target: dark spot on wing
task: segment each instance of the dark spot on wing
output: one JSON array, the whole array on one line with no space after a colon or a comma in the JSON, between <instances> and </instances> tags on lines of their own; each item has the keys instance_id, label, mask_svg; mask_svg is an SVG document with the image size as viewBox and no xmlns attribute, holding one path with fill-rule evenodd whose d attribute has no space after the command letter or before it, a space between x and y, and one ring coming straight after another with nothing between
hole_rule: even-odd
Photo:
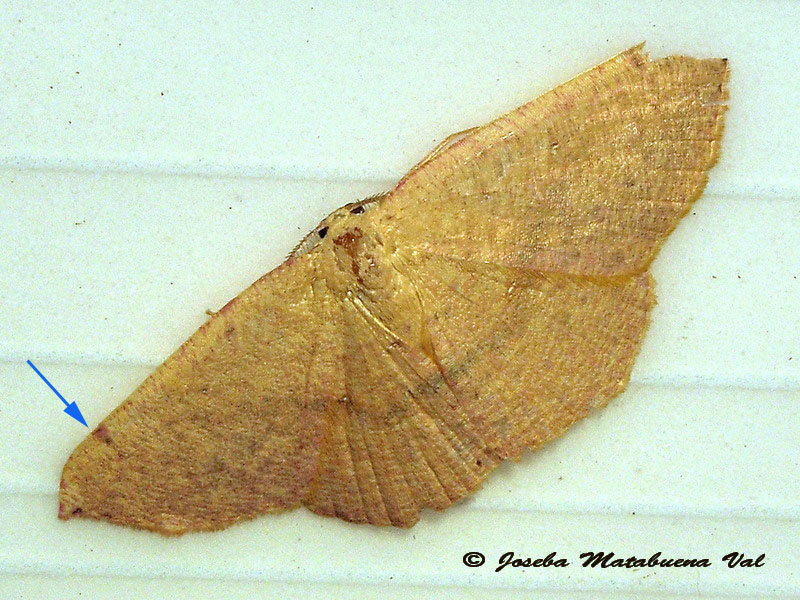
<instances>
[{"instance_id":1,"label":"dark spot on wing","mask_svg":"<svg viewBox=\"0 0 800 600\"><path fill-rule=\"evenodd\" d=\"M112 444L112 439L110 433L107 427L103 424L101 424L93 431L93 435L100 440L107 444Z\"/></svg>"}]
</instances>

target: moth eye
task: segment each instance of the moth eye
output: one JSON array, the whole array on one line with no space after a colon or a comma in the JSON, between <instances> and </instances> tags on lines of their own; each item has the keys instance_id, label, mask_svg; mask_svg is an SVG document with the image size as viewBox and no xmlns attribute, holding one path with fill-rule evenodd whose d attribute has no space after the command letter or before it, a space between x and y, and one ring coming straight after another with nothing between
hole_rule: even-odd
<instances>
[{"instance_id":1,"label":"moth eye","mask_svg":"<svg viewBox=\"0 0 800 600\"><path fill-rule=\"evenodd\" d=\"M320 239L324 239L326 236L328 231L328 227L326 226L325 226L318 231L318 236L319 234Z\"/></svg>"},{"instance_id":2,"label":"moth eye","mask_svg":"<svg viewBox=\"0 0 800 600\"><path fill-rule=\"evenodd\" d=\"M351 209L350 212L352 214L360 214L366 211L365 210L362 204Z\"/></svg>"}]
</instances>

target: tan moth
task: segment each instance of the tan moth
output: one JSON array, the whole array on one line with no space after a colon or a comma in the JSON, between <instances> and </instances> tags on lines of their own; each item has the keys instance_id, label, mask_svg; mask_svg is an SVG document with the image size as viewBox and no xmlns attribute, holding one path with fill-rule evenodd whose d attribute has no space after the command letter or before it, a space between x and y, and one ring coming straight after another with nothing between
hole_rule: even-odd
<instances>
[{"instance_id":1,"label":"tan moth","mask_svg":"<svg viewBox=\"0 0 800 600\"><path fill-rule=\"evenodd\" d=\"M650 61L637 45L488 124L463 132L437 148L387 193L337 209L301 242L285 263L264 276L208 320L77 447L63 469L58 516L95 518L169 534L218 529L259 515L299 507L354 522L409 527L426 507L442 510L475 490L496 466L559 435L594 408L602 406L625 388L655 300L648 268L666 238L702 192L718 156L727 96L727 61L676 56Z\"/></svg>"}]
</instances>

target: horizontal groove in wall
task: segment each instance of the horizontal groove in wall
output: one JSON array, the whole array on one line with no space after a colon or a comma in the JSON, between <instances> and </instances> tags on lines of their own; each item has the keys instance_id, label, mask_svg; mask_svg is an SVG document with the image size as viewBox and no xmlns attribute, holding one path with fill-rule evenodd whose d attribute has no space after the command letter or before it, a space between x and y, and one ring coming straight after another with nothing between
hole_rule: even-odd
<instances>
[{"instance_id":1,"label":"horizontal groove in wall","mask_svg":"<svg viewBox=\"0 0 800 600\"><path fill-rule=\"evenodd\" d=\"M379 184L386 189L391 189L406 172L399 172L394 176L378 176L336 168L303 168L299 166L277 166L240 164L235 166L209 163L153 163L138 161L111 161L8 157L0 156L0 169L74 174L89 173L106 176L163 177L167 176L211 179L305 181L323 183L364 183ZM800 185L767 183L754 185L744 188L741 183L735 184L718 183L712 178L703 197L722 197L726 199L751 201L756 200L797 200L800 196Z\"/></svg>"},{"instance_id":2,"label":"horizontal groove in wall","mask_svg":"<svg viewBox=\"0 0 800 600\"><path fill-rule=\"evenodd\" d=\"M771 507L749 505L735 506L729 505L722 507L677 505L644 505L633 503L629 505L595 504L591 502L576 502L570 505L545 502L528 506L513 506L509 503L485 500L479 496L470 498L462 504L457 504L447 510L458 511L516 514L570 515L579 516L606 515L654 517L707 518L724 519L778 521L794 521L800 519L800 504L793 506ZM54 508L57 507L57 493L54 486L44 486L40 484L27 484L13 478L13 473L0 474L0 503L3 496L51 497ZM426 509L432 514L436 512L432 509ZM268 514L258 518L269 518Z\"/></svg>"},{"instance_id":3,"label":"horizontal groove in wall","mask_svg":"<svg viewBox=\"0 0 800 600\"><path fill-rule=\"evenodd\" d=\"M341 583L315 583L269 580L267 588L265 579L243 577L236 580L221 580L200 575L192 578L181 576L153 577L146 574L128 576L114 575L78 577L64 574L16 572L8 571L5 579L0 579L0 592L13 588L15 583L37 587L41 598L63 598L59 584L65 581L78 580L82 589L92 593L112 592L115 598L119 590L124 589L138 597L151 597L156 594L161 597L173 591L179 595L189 588L198 593L220 594L227 598L278 598L282 600L287 597L356 599L363 600L374 598L401 597L408 600L429 599L433 590L437 598L462 600L485 599L486 589L472 586L424 585L405 585L390 579L385 582L362 582L356 587ZM644 593L601 590L589 591L583 590L565 591L561 589L542 587L535 590L506 586L501 582L492 587L492 599L501 600L660 600L697 597L695 591L665 593L651 592ZM702 596L711 600L726 600L733 597L739 600L762 599L763 595L754 595L737 591L731 594ZM772 594L773 598L790 597Z\"/></svg>"},{"instance_id":4,"label":"horizontal groove in wall","mask_svg":"<svg viewBox=\"0 0 800 600\"><path fill-rule=\"evenodd\" d=\"M637 377L635 371L631 378L630 383L642 386L678 388L755 390L794 391L800 390L800 380L786 378L772 381L762 380L745 380L734 376L726 379L713 379L690 376ZM28 360L32 360L36 364L55 366L59 365L98 368L98 367L144 369L155 370L161 363L146 363L135 361L78 357L61 355L57 353L37 354L32 353L24 356L10 356L0 357L0 365L22 365Z\"/></svg>"},{"instance_id":5,"label":"horizontal groove in wall","mask_svg":"<svg viewBox=\"0 0 800 600\"><path fill-rule=\"evenodd\" d=\"M107 176L144 176L163 177L167 176L182 177L193 177L211 179L266 179L286 181L302 181L326 183L384 183L389 186L397 182L402 174L396 178L386 177L365 177L361 174L344 172L336 169L309 169L273 167L261 165L241 165L233 167L229 165L199 164L186 164L176 163L170 164L123 161L85 161L65 159L49 159L6 157L0 156L0 168L9 170L76 174L89 173Z\"/></svg>"},{"instance_id":6,"label":"horizontal groove in wall","mask_svg":"<svg viewBox=\"0 0 800 600\"><path fill-rule=\"evenodd\" d=\"M612 592L609 587L596 586L565 591L563 587L541 586L534 589L500 584L492 585L453 586L432 581L424 584L407 584L390 579L385 582L362 581L354 586L350 581L299 581L289 578L264 578L243 576L223 579L213 577L174 575L155 577L144 574L118 575L111 573L81 576L67 575L61 572L37 572L24 569L14 570L0 570L7 578L15 577L45 586L54 586L64 579L78 579L81 588L88 590L109 587L121 588L152 587L148 592L162 594L173 586L182 585L175 593L183 593L187 587L201 593L207 587L227 597L246 597L287 598L286 593L292 593L292 597L315 598L357 598L361 600L372 598L400 597L410 600L418 598L428 600L433 592L437 598L462 600L483 598L490 589L493 597L499 600L520 600L529 598L539 600L666 600L678 598L697 598L697 592L691 589L675 590L665 593L650 591L642 593L631 590L616 590ZM718 591L713 595L702 594L710 600L740 600L763 599L763 594L744 593L735 589ZM787 589L785 594L771 590L770 598L795 598L794 590ZM0 592L4 590L4 581L0 578Z\"/></svg>"}]
</instances>

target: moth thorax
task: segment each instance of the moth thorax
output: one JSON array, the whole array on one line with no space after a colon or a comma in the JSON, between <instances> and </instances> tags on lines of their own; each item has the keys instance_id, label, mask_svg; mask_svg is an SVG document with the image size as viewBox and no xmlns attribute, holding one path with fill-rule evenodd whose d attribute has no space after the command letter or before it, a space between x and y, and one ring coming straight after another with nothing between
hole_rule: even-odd
<instances>
[{"instance_id":1,"label":"moth thorax","mask_svg":"<svg viewBox=\"0 0 800 600\"><path fill-rule=\"evenodd\" d=\"M384 249L376 237L358 227L352 227L343 231L333 239L333 244L336 261L336 265L346 281L347 289L358 288L366 290L375 289L383 289L390 282L392 275L392 270Z\"/></svg>"}]
</instances>

